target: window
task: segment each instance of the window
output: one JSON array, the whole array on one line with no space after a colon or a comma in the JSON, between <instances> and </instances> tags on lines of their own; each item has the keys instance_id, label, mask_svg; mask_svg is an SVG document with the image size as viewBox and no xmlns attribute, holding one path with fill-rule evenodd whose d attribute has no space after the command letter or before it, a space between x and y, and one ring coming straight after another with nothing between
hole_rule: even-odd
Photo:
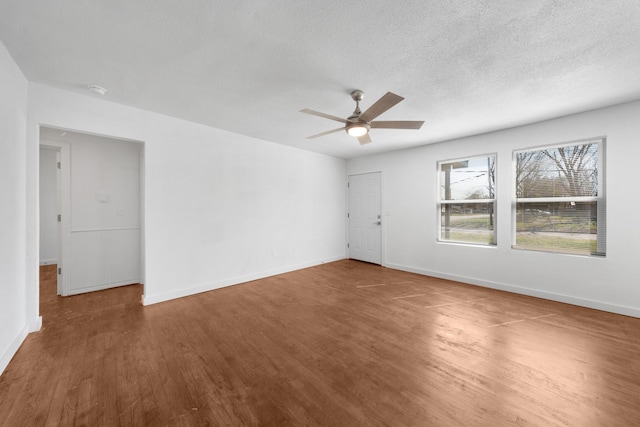
<instances>
[{"instance_id":1,"label":"window","mask_svg":"<svg viewBox=\"0 0 640 427\"><path fill-rule=\"evenodd\" d=\"M514 248L556 252L585 255L605 255L605 209L604 186L604 138L594 139L537 149L515 152L515 184L516 200L514 212L515 218L515 227Z\"/></svg>"},{"instance_id":2,"label":"window","mask_svg":"<svg viewBox=\"0 0 640 427\"><path fill-rule=\"evenodd\" d=\"M444 241L492 245L496 244L495 226L496 220L495 197L495 154L438 163L439 174L440 200L439 206L440 212L439 227L440 231L439 240Z\"/></svg>"}]
</instances>

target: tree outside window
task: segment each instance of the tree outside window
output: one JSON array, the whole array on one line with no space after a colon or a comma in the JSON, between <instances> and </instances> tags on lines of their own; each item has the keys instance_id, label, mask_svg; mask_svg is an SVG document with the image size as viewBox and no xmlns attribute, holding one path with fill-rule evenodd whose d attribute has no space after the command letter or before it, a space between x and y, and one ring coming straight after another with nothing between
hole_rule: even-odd
<instances>
[{"instance_id":1,"label":"tree outside window","mask_svg":"<svg viewBox=\"0 0 640 427\"><path fill-rule=\"evenodd\" d=\"M515 167L515 193L516 191L514 248L558 252L583 255L605 255L605 210L603 176L604 138L584 141L518 152L514 153Z\"/></svg>"}]
</instances>

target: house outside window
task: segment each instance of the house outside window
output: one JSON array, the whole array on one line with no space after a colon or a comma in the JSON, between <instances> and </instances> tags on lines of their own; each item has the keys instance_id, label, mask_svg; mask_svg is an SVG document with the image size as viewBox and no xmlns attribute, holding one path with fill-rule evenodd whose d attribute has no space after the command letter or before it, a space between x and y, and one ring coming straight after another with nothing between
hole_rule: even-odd
<instances>
[{"instance_id":1,"label":"house outside window","mask_svg":"<svg viewBox=\"0 0 640 427\"><path fill-rule=\"evenodd\" d=\"M604 152L605 138L595 138L587 140L514 152L515 176L515 204L512 209L514 229L512 247L518 249L546 251L580 255L604 256L606 252L604 170Z\"/></svg>"},{"instance_id":2,"label":"house outside window","mask_svg":"<svg viewBox=\"0 0 640 427\"><path fill-rule=\"evenodd\" d=\"M495 176L496 158L495 154L438 162L439 180L439 241L465 243L484 245L496 245L496 197Z\"/></svg>"}]
</instances>

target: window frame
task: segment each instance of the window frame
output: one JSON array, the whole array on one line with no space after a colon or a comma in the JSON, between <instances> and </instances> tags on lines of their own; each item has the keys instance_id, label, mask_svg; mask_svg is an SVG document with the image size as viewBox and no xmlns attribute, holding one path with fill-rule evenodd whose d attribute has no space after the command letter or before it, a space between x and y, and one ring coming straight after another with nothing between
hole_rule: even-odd
<instances>
[{"instance_id":1,"label":"window frame","mask_svg":"<svg viewBox=\"0 0 640 427\"><path fill-rule=\"evenodd\" d=\"M517 250L541 252L564 255L595 257L602 258L606 257L606 158L606 136L597 136L552 144L548 144L525 148L512 151L512 190L511 219L512 223L511 232L511 249ZM597 196L571 196L524 198L517 196L517 155L521 153L532 152L583 145L590 143L597 144L597 160L596 164L598 181L596 186ZM554 249L522 247L517 245L517 208L519 203L569 203L571 202L595 202L597 206L596 251L589 253L580 253L564 250L560 247Z\"/></svg>"},{"instance_id":2,"label":"window frame","mask_svg":"<svg viewBox=\"0 0 640 427\"><path fill-rule=\"evenodd\" d=\"M437 197L436 210L437 234L436 241L439 243L463 245L469 245L481 247L497 247L498 237L497 195L498 191L497 180L498 154L493 152L438 161L436 163L437 184L436 185ZM444 182L442 182L442 165L444 164L468 161L475 159L484 159L493 158L493 185L494 193L492 198L480 199L458 199L444 200L442 192ZM493 242L486 243L461 240L443 239L443 233L442 214L444 205L453 205L456 204L480 204L493 205Z\"/></svg>"}]
</instances>

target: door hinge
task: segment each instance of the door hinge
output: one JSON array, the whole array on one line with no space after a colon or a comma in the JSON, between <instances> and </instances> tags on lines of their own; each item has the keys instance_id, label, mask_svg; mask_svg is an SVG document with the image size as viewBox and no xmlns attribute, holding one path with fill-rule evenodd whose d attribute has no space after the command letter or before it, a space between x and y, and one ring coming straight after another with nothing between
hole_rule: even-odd
<instances>
[{"instance_id":1,"label":"door hinge","mask_svg":"<svg viewBox=\"0 0 640 427\"><path fill-rule=\"evenodd\" d=\"M61 275L62 274L62 270L60 266L58 269L58 275Z\"/></svg>"},{"instance_id":2,"label":"door hinge","mask_svg":"<svg viewBox=\"0 0 640 427\"><path fill-rule=\"evenodd\" d=\"M349 242L348 244L347 242L347 248L351 247L350 246Z\"/></svg>"},{"instance_id":3,"label":"door hinge","mask_svg":"<svg viewBox=\"0 0 640 427\"><path fill-rule=\"evenodd\" d=\"M57 221L60 222L61 222L61 214L58 214L57 217Z\"/></svg>"},{"instance_id":4,"label":"door hinge","mask_svg":"<svg viewBox=\"0 0 640 427\"><path fill-rule=\"evenodd\" d=\"M61 169L61 162L57 162L57 169Z\"/></svg>"},{"instance_id":5,"label":"door hinge","mask_svg":"<svg viewBox=\"0 0 640 427\"><path fill-rule=\"evenodd\" d=\"M347 217L350 218L350 213L347 213Z\"/></svg>"}]
</instances>

